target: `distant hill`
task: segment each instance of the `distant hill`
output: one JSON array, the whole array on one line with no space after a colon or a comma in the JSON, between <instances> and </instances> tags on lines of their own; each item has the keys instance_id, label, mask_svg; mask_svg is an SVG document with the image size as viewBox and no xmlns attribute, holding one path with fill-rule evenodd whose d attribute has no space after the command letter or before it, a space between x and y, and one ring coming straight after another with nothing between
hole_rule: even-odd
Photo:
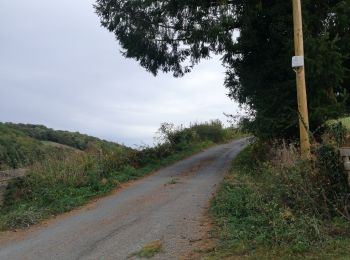
<instances>
[{"instance_id":1,"label":"distant hill","mask_svg":"<svg viewBox=\"0 0 350 260\"><path fill-rule=\"evenodd\" d=\"M40 125L26 124L0 123L0 170L18 168L24 167L30 165L36 161L40 161L47 157L48 154L56 153L61 151L70 152L82 151L84 152L93 149L116 150L130 150L132 149L113 142L102 140L98 138L75 132L56 130Z\"/></svg>"}]
</instances>

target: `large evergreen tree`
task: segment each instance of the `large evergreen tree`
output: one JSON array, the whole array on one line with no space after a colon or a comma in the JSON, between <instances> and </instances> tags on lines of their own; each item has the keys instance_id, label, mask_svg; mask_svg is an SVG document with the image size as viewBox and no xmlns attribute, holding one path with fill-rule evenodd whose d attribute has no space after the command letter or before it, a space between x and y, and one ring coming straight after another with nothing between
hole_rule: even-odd
<instances>
[{"instance_id":1,"label":"large evergreen tree","mask_svg":"<svg viewBox=\"0 0 350 260\"><path fill-rule=\"evenodd\" d=\"M226 86L230 92L230 96L241 104L249 107L253 117L250 127L257 136L266 138L275 137L289 137L297 135L298 114L296 100L295 75L291 68L291 58L294 52L293 37L292 8L291 1L271 0L267 1L245 0L97 0L95 7L97 13L100 17L102 26L113 32L123 48L125 57L137 59L142 67L156 75L159 71L171 72L176 76L181 76L190 71L192 67L202 59L206 59L215 54L222 55L223 65L227 68ZM306 58L306 68L311 127L314 129L329 118L337 117L345 111L350 79L348 71L350 67L349 48L350 1L332 0L302 0L303 6Z\"/></svg>"}]
</instances>

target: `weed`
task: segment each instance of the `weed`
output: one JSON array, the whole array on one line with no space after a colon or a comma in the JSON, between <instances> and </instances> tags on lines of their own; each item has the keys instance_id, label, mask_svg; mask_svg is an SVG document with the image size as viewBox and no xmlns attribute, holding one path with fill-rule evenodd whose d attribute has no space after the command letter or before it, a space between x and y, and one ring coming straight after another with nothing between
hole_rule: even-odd
<instances>
[{"instance_id":1,"label":"weed","mask_svg":"<svg viewBox=\"0 0 350 260\"><path fill-rule=\"evenodd\" d=\"M157 241L154 241L145 245L141 250L133 253L129 256L129 258L135 256L142 258L151 258L155 256L157 254L161 252L162 252L162 242L159 240L155 240Z\"/></svg>"},{"instance_id":2,"label":"weed","mask_svg":"<svg viewBox=\"0 0 350 260\"><path fill-rule=\"evenodd\" d=\"M168 182L167 181L166 185L174 185L180 182L179 181L177 178L173 178Z\"/></svg>"}]
</instances>

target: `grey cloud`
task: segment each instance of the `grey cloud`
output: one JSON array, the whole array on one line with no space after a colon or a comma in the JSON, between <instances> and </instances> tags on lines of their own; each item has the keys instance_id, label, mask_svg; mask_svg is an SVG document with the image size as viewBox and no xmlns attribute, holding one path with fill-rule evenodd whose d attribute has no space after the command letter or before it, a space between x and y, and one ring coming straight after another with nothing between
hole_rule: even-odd
<instances>
[{"instance_id":1,"label":"grey cloud","mask_svg":"<svg viewBox=\"0 0 350 260\"><path fill-rule=\"evenodd\" d=\"M0 121L6 121L43 124L53 128L78 131L130 145L145 143L152 144L154 134L162 122L172 122L187 125L191 122L208 120L218 118L224 120L223 112L234 113L239 107L225 96L226 91L223 86L224 72L218 57L214 57L211 61L206 61L196 67L192 73L180 79L176 79L169 75L161 74L156 78L140 67L136 61L125 59L119 52L118 45L113 36L101 27L92 7L93 1L77 0L46 1L42 0L25 1L21 0L12 0L0 2Z\"/></svg>"}]
</instances>

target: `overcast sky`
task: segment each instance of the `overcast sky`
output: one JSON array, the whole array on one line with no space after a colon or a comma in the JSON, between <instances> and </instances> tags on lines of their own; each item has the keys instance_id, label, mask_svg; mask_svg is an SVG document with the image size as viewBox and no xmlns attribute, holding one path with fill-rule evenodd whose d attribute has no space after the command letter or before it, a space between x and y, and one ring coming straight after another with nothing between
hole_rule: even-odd
<instances>
[{"instance_id":1,"label":"overcast sky","mask_svg":"<svg viewBox=\"0 0 350 260\"><path fill-rule=\"evenodd\" d=\"M27 1L19 0L0 1L0 121L42 124L55 129L77 131L105 139L130 145L151 144L155 133L163 121L187 125L191 122L215 119L227 120L223 113L238 113L238 106L226 96L227 90L223 87L224 71L218 58L203 62L190 74L180 79L173 78L171 74L161 74L156 77L147 72L134 60L128 60L120 55L120 48L113 35L100 26L99 20L92 7L93 0L62 0L58 1L36 0Z\"/></svg>"}]
</instances>

